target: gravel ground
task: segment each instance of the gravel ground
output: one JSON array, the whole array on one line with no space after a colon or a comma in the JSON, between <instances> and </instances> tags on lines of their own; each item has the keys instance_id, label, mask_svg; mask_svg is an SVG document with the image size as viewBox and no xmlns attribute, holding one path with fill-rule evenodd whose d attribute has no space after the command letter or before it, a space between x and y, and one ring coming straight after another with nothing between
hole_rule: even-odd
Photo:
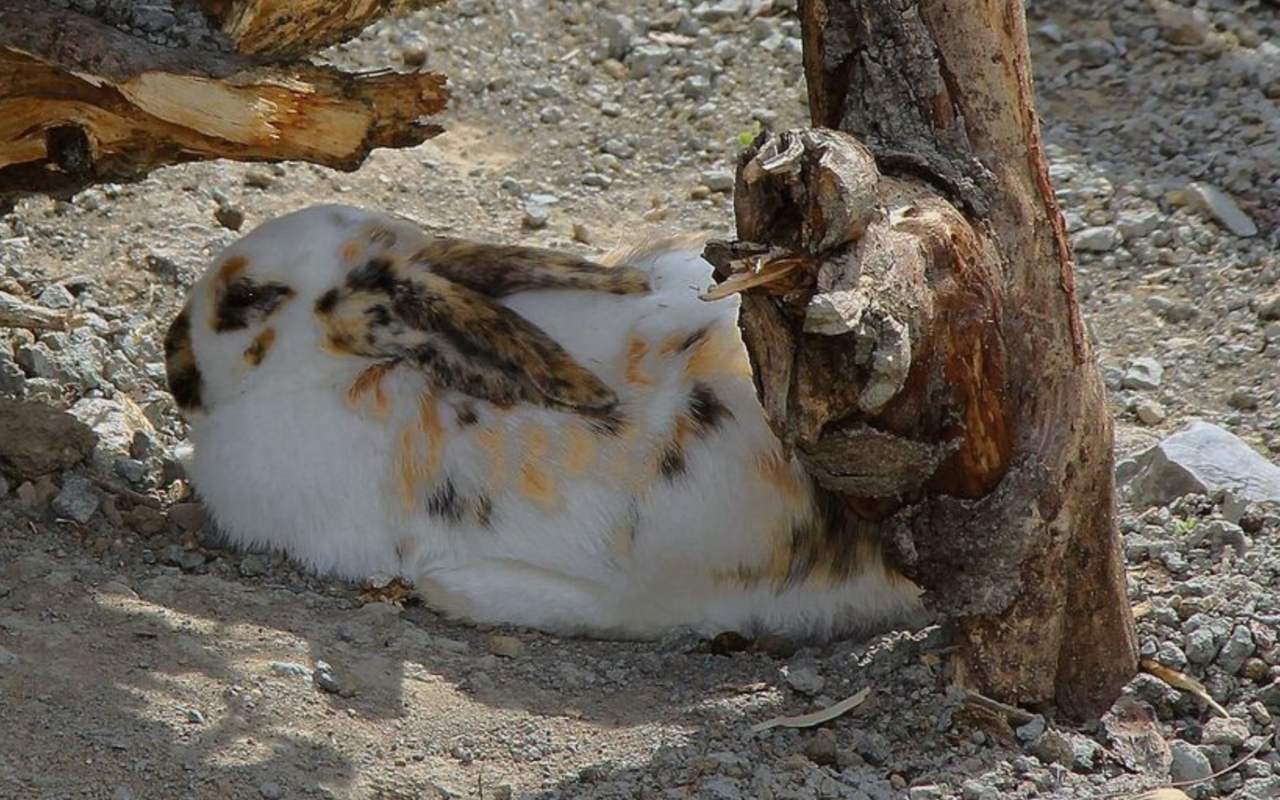
<instances>
[{"instance_id":1,"label":"gravel ground","mask_svg":"<svg viewBox=\"0 0 1280 800\"><path fill-rule=\"evenodd\" d=\"M1280 498L1280 376L1273 347L1280 339L1280 7L1260 0L1034 2L1030 10L1040 101L1052 170L1078 254L1080 287L1111 395L1127 496L1122 523L1144 658L1200 681L1215 705L1152 674L1138 676L1103 723L1081 728L981 711L946 689L936 629L808 650L717 654L684 639L652 644L564 641L521 630L484 630L445 623L418 606L367 602L366 588L307 577L271 554L225 552L184 482L177 453L185 434L163 385L161 332L211 253L266 217L324 199L395 209L449 233L594 251L659 231L730 232L732 163L743 133L805 119L797 24L786 2L457 0L442 8L381 23L326 57L347 67L423 66L450 74L457 98L444 135L415 150L377 153L353 175L307 166L190 165L161 171L139 184L92 188L69 202L29 200L0 220L0 291L54 308L77 308L88 324L68 334L0 333L0 396L45 400L93 428L101 440L85 464L28 480L14 472L0 480L0 798L712 798L1095 798L1183 782L1190 797L1280 798L1280 595L1280 516L1264 497ZM1221 426L1212 454L1246 488L1225 492L1138 454L1196 419ZM165 41L218 43L193 20L175 29L155 21L190 5L99 3L121 24ZM759 720L826 707L867 687L871 694L857 709L820 729L751 732Z\"/></svg>"}]
</instances>

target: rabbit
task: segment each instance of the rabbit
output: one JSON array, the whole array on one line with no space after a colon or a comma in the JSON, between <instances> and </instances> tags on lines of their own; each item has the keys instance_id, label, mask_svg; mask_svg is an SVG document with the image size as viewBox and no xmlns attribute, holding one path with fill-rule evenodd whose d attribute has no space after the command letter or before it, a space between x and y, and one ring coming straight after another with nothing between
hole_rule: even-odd
<instances>
[{"instance_id":1,"label":"rabbit","mask_svg":"<svg viewBox=\"0 0 1280 800\"><path fill-rule=\"evenodd\" d=\"M317 573L358 581L379 573L403 577L434 610L464 621L522 626L561 635L648 640L691 630L706 637L726 632L816 640L876 630L919 615L921 590L887 564L878 544L861 536L783 450L766 422L737 325L738 298L702 301L713 274L694 240L655 241L612 252L597 263L552 250L483 244L434 236L402 218L347 206L322 204L267 221L223 251L195 284L165 338L169 388L190 427L192 482L217 524L235 546L279 549Z\"/></svg>"}]
</instances>

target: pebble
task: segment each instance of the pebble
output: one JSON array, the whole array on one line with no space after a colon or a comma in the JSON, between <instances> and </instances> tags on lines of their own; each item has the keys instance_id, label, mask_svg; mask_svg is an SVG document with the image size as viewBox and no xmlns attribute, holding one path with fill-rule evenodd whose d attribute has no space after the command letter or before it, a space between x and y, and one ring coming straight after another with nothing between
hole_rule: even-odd
<instances>
[{"instance_id":1,"label":"pebble","mask_svg":"<svg viewBox=\"0 0 1280 800\"><path fill-rule=\"evenodd\" d=\"M206 557L197 551L187 550L179 545L170 545L162 550L159 557L161 562L166 565L179 567L183 572L190 572L198 569L206 563Z\"/></svg>"},{"instance_id":2,"label":"pebble","mask_svg":"<svg viewBox=\"0 0 1280 800\"><path fill-rule=\"evenodd\" d=\"M258 788L259 794L266 800L281 800L284 796L284 789L279 783L272 781L267 781L259 784Z\"/></svg>"},{"instance_id":3,"label":"pebble","mask_svg":"<svg viewBox=\"0 0 1280 800\"><path fill-rule=\"evenodd\" d=\"M581 183L585 186L604 189L612 185L613 181L612 177L599 173L585 173L581 179Z\"/></svg>"},{"instance_id":4,"label":"pebble","mask_svg":"<svg viewBox=\"0 0 1280 800\"><path fill-rule=\"evenodd\" d=\"M91 480L80 476L72 475L65 478L61 489L52 501L52 509L59 517L72 520L83 525L90 520L100 505L100 496L96 487Z\"/></svg>"},{"instance_id":5,"label":"pebble","mask_svg":"<svg viewBox=\"0 0 1280 800\"><path fill-rule=\"evenodd\" d=\"M321 660L316 662L315 669L312 673L312 680L315 686L325 692L335 694L340 693L341 687L339 683L332 673L332 667L326 662Z\"/></svg>"},{"instance_id":6,"label":"pebble","mask_svg":"<svg viewBox=\"0 0 1280 800\"><path fill-rule=\"evenodd\" d=\"M1239 207L1233 199L1216 187L1202 182L1192 182L1187 185L1187 191L1200 209L1204 211L1217 222L1236 236L1247 238L1256 236L1258 232L1257 226Z\"/></svg>"},{"instance_id":7,"label":"pebble","mask_svg":"<svg viewBox=\"0 0 1280 800\"><path fill-rule=\"evenodd\" d=\"M525 206L522 224L524 227L532 230L538 230L546 227L550 217L550 210L547 206L534 203L530 203Z\"/></svg>"},{"instance_id":8,"label":"pebble","mask_svg":"<svg viewBox=\"0 0 1280 800\"><path fill-rule=\"evenodd\" d=\"M1171 761L1170 776L1173 782L1196 781L1203 780L1212 774L1213 770L1208 758L1198 747L1183 740L1176 740L1170 744Z\"/></svg>"},{"instance_id":9,"label":"pebble","mask_svg":"<svg viewBox=\"0 0 1280 800\"><path fill-rule=\"evenodd\" d=\"M1256 647L1252 632L1246 625L1237 625L1233 629L1231 634L1223 646L1217 657L1217 663L1227 674L1232 675L1238 673L1247 659L1254 654Z\"/></svg>"},{"instance_id":10,"label":"pebble","mask_svg":"<svg viewBox=\"0 0 1280 800\"><path fill-rule=\"evenodd\" d=\"M0 667L12 666L18 663L20 659L16 654L2 646L0 646Z\"/></svg>"},{"instance_id":11,"label":"pebble","mask_svg":"<svg viewBox=\"0 0 1280 800\"><path fill-rule=\"evenodd\" d=\"M1201 736L1201 742L1205 745L1224 745L1234 749L1243 745L1250 735L1248 724L1241 720L1215 717L1205 723Z\"/></svg>"},{"instance_id":12,"label":"pebble","mask_svg":"<svg viewBox=\"0 0 1280 800\"><path fill-rule=\"evenodd\" d=\"M238 571L241 576L246 577L255 577L260 576L266 573L268 568L268 560L261 554L251 553L243 556L238 566Z\"/></svg>"},{"instance_id":13,"label":"pebble","mask_svg":"<svg viewBox=\"0 0 1280 800\"><path fill-rule=\"evenodd\" d=\"M713 192L722 193L727 193L733 191L735 183L735 178L734 173L728 170L720 169L703 171L700 176L701 183Z\"/></svg>"},{"instance_id":14,"label":"pebble","mask_svg":"<svg viewBox=\"0 0 1280 800\"><path fill-rule=\"evenodd\" d=\"M188 503L176 503L170 506L168 513L169 519L175 523L182 530L192 532L200 530L206 522L206 512L204 506L200 503L186 502Z\"/></svg>"},{"instance_id":15,"label":"pebble","mask_svg":"<svg viewBox=\"0 0 1280 800\"><path fill-rule=\"evenodd\" d=\"M1153 390L1160 387L1164 371L1163 367L1156 359L1148 357L1135 358L1130 364L1123 377L1122 386L1127 389L1140 390Z\"/></svg>"},{"instance_id":16,"label":"pebble","mask_svg":"<svg viewBox=\"0 0 1280 800\"><path fill-rule=\"evenodd\" d=\"M1115 226L1096 226L1084 228L1071 236L1072 249L1081 252L1109 252L1116 249L1123 241L1123 236Z\"/></svg>"},{"instance_id":17,"label":"pebble","mask_svg":"<svg viewBox=\"0 0 1280 800\"><path fill-rule=\"evenodd\" d=\"M1146 398L1142 398L1134 406L1135 414L1139 421L1146 425L1158 425L1164 422L1167 417L1167 410L1159 402Z\"/></svg>"},{"instance_id":18,"label":"pebble","mask_svg":"<svg viewBox=\"0 0 1280 800\"><path fill-rule=\"evenodd\" d=\"M312 671L304 665L296 662L289 662L271 661L268 665L269 670L273 673L277 675L289 677L306 677L310 675Z\"/></svg>"},{"instance_id":19,"label":"pebble","mask_svg":"<svg viewBox=\"0 0 1280 800\"><path fill-rule=\"evenodd\" d=\"M487 638L487 646L490 653L505 658L517 658L525 654L527 646L517 637L505 635L493 635Z\"/></svg>"},{"instance_id":20,"label":"pebble","mask_svg":"<svg viewBox=\"0 0 1280 800\"><path fill-rule=\"evenodd\" d=\"M802 694L813 696L820 694L825 686L825 680L818 672L816 666L806 663L797 665L790 665L783 667L784 676L788 685L796 691Z\"/></svg>"}]
</instances>

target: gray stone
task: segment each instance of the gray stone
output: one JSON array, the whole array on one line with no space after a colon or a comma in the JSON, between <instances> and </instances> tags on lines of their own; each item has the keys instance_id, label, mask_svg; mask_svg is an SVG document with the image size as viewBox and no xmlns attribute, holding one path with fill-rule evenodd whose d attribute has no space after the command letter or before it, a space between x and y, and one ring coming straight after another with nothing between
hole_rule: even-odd
<instances>
[{"instance_id":1,"label":"gray stone","mask_svg":"<svg viewBox=\"0 0 1280 800\"><path fill-rule=\"evenodd\" d=\"M544 108L539 112L539 120L546 124L557 124L565 119L565 112L561 107L552 105Z\"/></svg>"},{"instance_id":2,"label":"gray stone","mask_svg":"<svg viewBox=\"0 0 1280 800\"><path fill-rule=\"evenodd\" d=\"M744 21L747 8L746 0L720 0L716 2L703 2L694 7L692 12L694 17L698 20L705 23L715 23L723 20Z\"/></svg>"},{"instance_id":3,"label":"gray stone","mask_svg":"<svg viewBox=\"0 0 1280 800\"><path fill-rule=\"evenodd\" d=\"M284 789L279 783L272 781L267 781L260 784L258 788L260 794L264 800L281 800L284 796Z\"/></svg>"},{"instance_id":4,"label":"gray stone","mask_svg":"<svg viewBox=\"0 0 1280 800\"><path fill-rule=\"evenodd\" d=\"M1217 663L1228 675L1234 675L1240 671L1246 659L1253 655L1256 649L1256 645L1252 633L1248 627L1243 625L1236 625L1217 657Z\"/></svg>"},{"instance_id":5,"label":"gray stone","mask_svg":"<svg viewBox=\"0 0 1280 800\"><path fill-rule=\"evenodd\" d=\"M787 665L783 668L785 679L792 689L803 694L814 696L820 693L825 685L825 679L819 674L815 665L808 663Z\"/></svg>"},{"instance_id":6,"label":"gray stone","mask_svg":"<svg viewBox=\"0 0 1280 800\"><path fill-rule=\"evenodd\" d=\"M75 297L63 284L51 284L42 291L37 299L38 303L51 309L70 309L75 303Z\"/></svg>"},{"instance_id":7,"label":"gray stone","mask_svg":"<svg viewBox=\"0 0 1280 800\"><path fill-rule=\"evenodd\" d=\"M1115 226L1095 226L1085 228L1072 235L1071 242L1073 249L1082 252L1109 252L1117 248L1123 241L1123 236Z\"/></svg>"},{"instance_id":8,"label":"gray stone","mask_svg":"<svg viewBox=\"0 0 1280 800\"><path fill-rule=\"evenodd\" d=\"M1201 740L1204 745L1224 745L1230 748L1237 748L1243 745L1249 737L1250 733L1248 724L1242 720L1219 717L1214 717L1204 724Z\"/></svg>"},{"instance_id":9,"label":"gray stone","mask_svg":"<svg viewBox=\"0 0 1280 800\"><path fill-rule=\"evenodd\" d=\"M0 667L11 666L17 664L20 659L16 654L0 645Z\"/></svg>"},{"instance_id":10,"label":"gray stone","mask_svg":"<svg viewBox=\"0 0 1280 800\"><path fill-rule=\"evenodd\" d=\"M1018 727L1015 732L1019 740L1028 743L1038 740L1046 731L1046 721L1043 716L1037 714L1028 722Z\"/></svg>"},{"instance_id":11,"label":"gray stone","mask_svg":"<svg viewBox=\"0 0 1280 800\"><path fill-rule=\"evenodd\" d=\"M1118 215L1116 225L1127 243L1148 236L1159 227L1164 216L1157 212L1126 212Z\"/></svg>"},{"instance_id":12,"label":"gray stone","mask_svg":"<svg viewBox=\"0 0 1280 800\"><path fill-rule=\"evenodd\" d=\"M166 565L179 567L183 572L193 572L205 564L206 560L204 555L196 551L187 550L179 545L170 545L160 552L160 562Z\"/></svg>"},{"instance_id":13,"label":"gray stone","mask_svg":"<svg viewBox=\"0 0 1280 800\"><path fill-rule=\"evenodd\" d=\"M726 193L732 191L734 187L735 179L733 172L723 169L715 169L703 171L700 176L702 184L706 186L714 192Z\"/></svg>"},{"instance_id":14,"label":"gray stone","mask_svg":"<svg viewBox=\"0 0 1280 800\"><path fill-rule=\"evenodd\" d=\"M1189 661L1194 664L1203 665L1209 664L1218 653L1219 647L1211 630L1203 627L1187 634L1184 641L1184 650Z\"/></svg>"},{"instance_id":15,"label":"gray stone","mask_svg":"<svg viewBox=\"0 0 1280 800\"><path fill-rule=\"evenodd\" d=\"M712 91L711 83L707 77L699 75L693 75L686 78L681 85L681 91L684 96L694 100L704 100L710 96Z\"/></svg>"},{"instance_id":16,"label":"gray stone","mask_svg":"<svg viewBox=\"0 0 1280 800\"><path fill-rule=\"evenodd\" d=\"M240 575L246 577L254 577L263 575L267 571L268 563L266 558L260 554L252 553L244 556L241 560L238 569Z\"/></svg>"},{"instance_id":17,"label":"gray stone","mask_svg":"<svg viewBox=\"0 0 1280 800\"><path fill-rule=\"evenodd\" d=\"M1182 740L1176 740L1170 744L1171 757L1170 776L1174 782L1199 781L1209 777L1213 772L1211 764L1208 758L1198 747Z\"/></svg>"},{"instance_id":18,"label":"gray stone","mask_svg":"<svg viewBox=\"0 0 1280 800\"><path fill-rule=\"evenodd\" d=\"M657 44L646 44L637 47L632 51L628 59L630 74L632 78L641 78L649 76L655 72L671 58L671 49L665 45Z\"/></svg>"},{"instance_id":19,"label":"gray stone","mask_svg":"<svg viewBox=\"0 0 1280 800\"><path fill-rule=\"evenodd\" d=\"M146 466L143 462L133 458L119 458L115 460L113 467L114 473L133 484L140 484L145 481L147 475Z\"/></svg>"},{"instance_id":20,"label":"gray stone","mask_svg":"<svg viewBox=\"0 0 1280 800\"><path fill-rule=\"evenodd\" d=\"M1161 385L1163 374L1163 367L1156 359L1147 357L1133 359L1124 375L1122 383L1123 388L1135 390L1156 390Z\"/></svg>"},{"instance_id":21,"label":"gray stone","mask_svg":"<svg viewBox=\"0 0 1280 800\"><path fill-rule=\"evenodd\" d=\"M1134 456L1136 468L1125 488L1133 502L1140 506L1164 505L1176 498L1193 493L1209 495L1226 490L1250 502L1280 502L1280 469L1241 440L1221 427L1196 419L1158 444Z\"/></svg>"},{"instance_id":22,"label":"gray stone","mask_svg":"<svg viewBox=\"0 0 1280 800\"><path fill-rule=\"evenodd\" d=\"M73 476L66 477L61 489L51 503L52 509L61 518L70 519L82 524L87 523L98 509L100 502L100 496L93 482L81 476Z\"/></svg>"},{"instance_id":23,"label":"gray stone","mask_svg":"<svg viewBox=\"0 0 1280 800\"><path fill-rule=\"evenodd\" d=\"M173 504L168 511L169 519L179 526L182 530L190 532L200 530L206 522L206 513L202 504L198 503L187 502Z\"/></svg>"},{"instance_id":24,"label":"gray stone","mask_svg":"<svg viewBox=\"0 0 1280 800\"><path fill-rule=\"evenodd\" d=\"M549 222L550 214L550 210L546 205L530 203L525 206L522 224L525 228L536 230L545 228Z\"/></svg>"},{"instance_id":25,"label":"gray stone","mask_svg":"<svg viewBox=\"0 0 1280 800\"><path fill-rule=\"evenodd\" d=\"M92 455L93 464L104 474L111 474L116 458L129 458L134 437L138 430L153 432L151 424L141 409L125 396L116 399L94 398L82 398L69 409L69 413L88 426L99 438Z\"/></svg>"},{"instance_id":26,"label":"gray stone","mask_svg":"<svg viewBox=\"0 0 1280 800\"><path fill-rule=\"evenodd\" d=\"M605 41L605 57L622 60L631 52L636 34L636 28L635 21L630 17L625 15L602 12L597 19L601 34Z\"/></svg>"},{"instance_id":27,"label":"gray stone","mask_svg":"<svg viewBox=\"0 0 1280 800\"><path fill-rule=\"evenodd\" d=\"M604 189L612 185L613 179L605 174L592 172L584 174L581 180L582 185L590 187Z\"/></svg>"},{"instance_id":28,"label":"gray stone","mask_svg":"<svg viewBox=\"0 0 1280 800\"><path fill-rule=\"evenodd\" d=\"M1246 238L1256 236L1258 232L1257 226L1239 207L1233 199L1216 187L1202 182L1193 182L1187 185L1187 191L1198 207L1226 229L1237 236Z\"/></svg>"},{"instance_id":29,"label":"gray stone","mask_svg":"<svg viewBox=\"0 0 1280 800\"><path fill-rule=\"evenodd\" d=\"M1149 398L1143 398L1138 401L1134 407L1135 414L1139 421L1146 425L1158 425L1164 422L1167 417L1167 412L1163 405Z\"/></svg>"}]
</instances>

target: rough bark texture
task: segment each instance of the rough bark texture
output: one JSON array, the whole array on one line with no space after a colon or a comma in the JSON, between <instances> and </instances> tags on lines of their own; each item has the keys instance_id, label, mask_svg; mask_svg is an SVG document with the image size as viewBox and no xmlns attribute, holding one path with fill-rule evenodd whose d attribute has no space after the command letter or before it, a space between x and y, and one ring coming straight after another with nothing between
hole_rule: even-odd
<instances>
[{"instance_id":1,"label":"rough bark texture","mask_svg":"<svg viewBox=\"0 0 1280 800\"><path fill-rule=\"evenodd\" d=\"M149 44L86 17L33 0L7 0L0 8L0 202L31 193L66 194L101 181L136 178L161 165L216 158L243 160L304 160L340 169L355 169L375 147L412 147L442 130L420 119L444 110L448 97L444 76L430 73L353 75L304 63L269 67L244 56L181 52Z\"/></svg>"},{"instance_id":2,"label":"rough bark texture","mask_svg":"<svg viewBox=\"0 0 1280 800\"><path fill-rule=\"evenodd\" d=\"M215 20L239 52L274 57L299 57L351 37L378 18L396 9L434 5L444 0L200 0L206 14Z\"/></svg>"},{"instance_id":3,"label":"rough bark texture","mask_svg":"<svg viewBox=\"0 0 1280 800\"><path fill-rule=\"evenodd\" d=\"M879 534L910 576L926 588L928 603L952 619L960 647L953 661L958 683L1001 701L1090 718L1107 708L1136 670L1136 648L1115 521L1112 434L1101 382L1077 307L1067 237L1047 176L1034 110L1022 4L1017 0L801 0L806 68L814 125L839 131L806 130L762 137L741 158L735 202L739 242L707 252L726 274L779 259L802 262L780 284L758 284L744 293L742 327L770 422L818 480Z\"/></svg>"}]
</instances>

